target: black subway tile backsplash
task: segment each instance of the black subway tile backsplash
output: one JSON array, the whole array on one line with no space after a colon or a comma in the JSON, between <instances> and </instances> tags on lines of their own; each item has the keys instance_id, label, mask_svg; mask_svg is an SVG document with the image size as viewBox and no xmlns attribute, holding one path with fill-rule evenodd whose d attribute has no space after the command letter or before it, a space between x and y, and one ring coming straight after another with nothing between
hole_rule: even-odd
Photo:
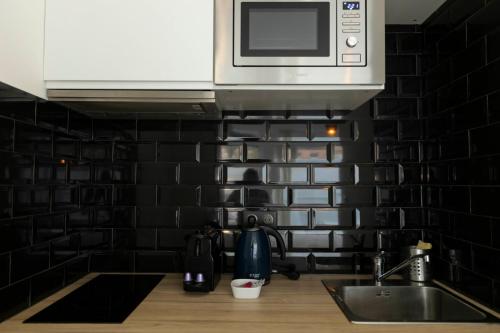
<instances>
[{"instance_id":1,"label":"black subway tile backsplash","mask_svg":"<svg viewBox=\"0 0 500 333\"><path fill-rule=\"evenodd\" d=\"M182 268L181 252L185 245L184 237L212 221L224 227L226 269L231 270L238 224L250 210L270 214L285 240L288 249L287 260L305 272L370 273L370 257L380 248L399 254L399 247L414 244L425 235L435 246L436 276L485 303L498 306L499 272L489 266L497 264L500 230L495 200L499 178L497 136L500 116L497 39L498 0L483 6L471 1L450 0L451 4L422 26L387 26L387 71L386 90L356 111L250 111L224 112L221 120L169 120L91 119L53 103L33 101L0 102L0 269L0 296L8 306L0 308L0 319L91 271L181 272Z\"/></svg>"}]
</instances>

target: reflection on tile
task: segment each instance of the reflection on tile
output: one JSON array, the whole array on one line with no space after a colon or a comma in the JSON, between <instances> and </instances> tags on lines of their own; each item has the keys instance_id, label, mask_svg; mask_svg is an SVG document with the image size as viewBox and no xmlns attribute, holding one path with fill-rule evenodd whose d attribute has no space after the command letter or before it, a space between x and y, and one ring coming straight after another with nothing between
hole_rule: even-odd
<instances>
[{"instance_id":1,"label":"reflection on tile","mask_svg":"<svg viewBox=\"0 0 500 333\"><path fill-rule=\"evenodd\" d=\"M225 182L229 184L259 184L264 183L265 179L265 165L251 165L248 164L244 165L229 165L225 166Z\"/></svg>"},{"instance_id":2,"label":"reflection on tile","mask_svg":"<svg viewBox=\"0 0 500 333\"><path fill-rule=\"evenodd\" d=\"M294 250L307 250L305 249L323 250L327 251L331 249L331 241L332 231L298 231L294 230L290 231L292 248Z\"/></svg>"},{"instance_id":3,"label":"reflection on tile","mask_svg":"<svg viewBox=\"0 0 500 333\"><path fill-rule=\"evenodd\" d=\"M112 195L112 186L82 186L80 189L80 198L81 204L85 206L100 205L111 205Z\"/></svg>"},{"instance_id":4,"label":"reflection on tile","mask_svg":"<svg viewBox=\"0 0 500 333\"><path fill-rule=\"evenodd\" d=\"M269 184L308 184L308 167L304 165L305 166L298 166L280 165L268 164L267 167L267 180Z\"/></svg>"},{"instance_id":5,"label":"reflection on tile","mask_svg":"<svg viewBox=\"0 0 500 333\"><path fill-rule=\"evenodd\" d=\"M289 228L307 228L309 225L309 209L292 209L288 210L277 210L277 221L278 227Z\"/></svg>"},{"instance_id":6,"label":"reflection on tile","mask_svg":"<svg viewBox=\"0 0 500 333\"><path fill-rule=\"evenodd\" d=\"M28 156L17 154L4 152L0 152L0 184L31 184L33 181L33 172L34 162L32 156Z\"/></svg>"},{"instance_id":7,"label":"reflection on tile","mask_svg":"<svg viewBox=\"0 0 500 333\"><path fill-rule=\"evenodd\" d=\"M297 143L293 143L288 145L288 162L293 163L328 163L328 144L310 143L303 143L301 144Z\"/></svg>"},{"instance_id":8,"label":"reflection on tile","mask_svg":"<svg viewBox=\"0 0 500 333\"><path fill-rule=\"evenodd\" d=\"M285 187L246 187L246 200L245 202L246 206L286 206L288 202L287 192Z\"/></svg>"},{"instance_id":9,"label":"reflection on tile","mask_svg":"<svg viewBox=\"0 0 500 333\"><path fill-rule=\"evenodd\" d=\"M50 155L52 152L52 132L47 130L41 129L31 125L17 123L16 125L15 144L15 151L26 153L36 153L40 155ZM3 149L10 149L8 139L10 136L9 128L5 128L6 132L2 133L3 138L0 140L0 144L6 148ZM0 126L4 127L6 122L5 119L0 125Z\"/></svg>"},{"instance_id":10,"label":"reflection on tile","mask_svg":"<svg viewBox=\"0 0 500 333\"><path fill-rule=\"evenodd\" d=\"M246 145L247 151L246 161L250 162L267 162L284 163L286 156L286 145L281 143L247 143Z\"/></svg>"},{"instance_id":11,"label":"reflection on tile","mask_svg":"<svg viewBox=\"0 0 500 333\"><path fill-rule=\"evenodd\" d=\"M341 143L332 143L331 148L331 162L336 163L349 162L354 163L373 162L373 148L371 142L343 142Z\"/></svg>"},{"instance_id":12,"label":"reflection on tile","mask_svg":"<svg viewBox=\"0 0 500 333\"><path fill-rule=\"evenodd\" d=\"M154 161L156 158L156 145L153 143L128 143L116 142L114 148L115 157L114 155L115 160L138 161Z\"/></svg>"},{"instance_id":13,"label":"reflection on tile","mask_svg":"<svg viewBox=\"0 0 500 333\"><path fill-rule=\"evenodd\" d=\"M271 123L269 128L270 134L270 140L277 141L308 141L308 136L307 123L303 122L279 122L275 123Z\"/></svg>"},{"instance_id":14,"label":"reflection on tile","mask_svg":"<svg viewBox=\"0 0 500 333\"><path fill-rule=\"evenodd\" d=\"M266 122L225 122L225 140L266 140Z\"/></svg>"},{"instance_id":15,"label":"reflection on tile","mask_svg":"<svg viewBox=\"0 0 500 333\"><path fill-rule=\"evenodd\" d=\"M352 141L354 138L354 123L350 122L330 122L326 123L316 122L312 122L311 125L311 141Z\"/></svg>"},{"instance_id":16,"label":"reflection on tile","mask_svg":"<svg viewBox=\"0 0 500 333\"><path fill-rule=\"evenodd\" d=\"M203 206L216 207L226 207L241 206L243 202L243 191L241 187L231 187L207 186L202 187L202 200Z\"/></svg>"},{"instance_id":17,"label":"reflection on tile","mask_svg":"<svg viewBox=\"0 0 500 333\"><path fill-rule=\"evenodd\" d=\"M358 206L376 206L375 188L369 187L360 187L356 188L352 187L336 187L333 189L334 193L334 202L335 206L351 206L349 207Z\"/></svg>"},{"instance_id":18,"label":"reflection on tile","mask_svg":"<svg viewBox=\"0 0 500 333\"><path fill-rule=\"evenodd\" d=\"M90 160L112 160L112 142L88 142L86 143L82 143L82 158Z\"/></svg>"},{"instance_id":19,"label":"reflection on tile","mask_svg":"<svg viewBox=\"0 0 500 333\"><path fill-rule=\"evenodd\" d=\"M354 214L352 209L313 209L313 228L353 228L354 226L353 220Z\"/></svg>"},{"instance_id":20,"label":"reflection on tile","mask_svg":"<svg viewBox=\"0 0 500 333\"><path fill-rule=\"evenodd\" d=\"M336 251L346 251L344 252L353 251L371 251L375 250L375 238L376 236L375 231L334 231L333 239L334 249Z\"/></svg>"},{"instance_id":21,"label":"reflection on tile","mask_svg":"<svg viewBox=\"0 0 500 333\"><path fill-rule=\"evenodd\" d=\"M354 184L354 168L351 166L338 166L334 167L318 166L313 166L312 170L313 174L313 182L316 184Z\"/></svg>"},{"instance_id":22,"label":"reflection on tile","mask_svg":"<svg viewBox=\"0 0 500 333\"><path fill-rule=\"evenodd\" d=\"M330 206L329 193L329 187L319 188L314 188L309 187L305 188L291 188L291 206Z\"/></svg>"},{"instance_id":23,"label":"reflection on tile","mask_svg":"<svg viewBox=\"0 0 500 333\"><path fill-rule=\"evenodd\" d=\"M18 216L36 214L41 213L48 212L50 208L50 191L48 187L15 187L13 195L14 201L13 208L13 212L14 216Z\"/></svg>"},{"instance_id":24,"label":"reflection on tile","mask_svg":"<svg viewBox=\"0 0 500 333\"><path fill-rule=\"evenodd\" d=\"M52 210L55 211L63 210L72 209L78 208L79 202L78 193L79 195L78 187L57 186L53 188L52 206Z\"/></svg>"},{"instance_id":25,"label":"reflection on tile","mask_svg":"<svg viewBox=\"0 0 500 333\"><path fill-rule=\"evenodd\" d=\"M228 208L223 210L223 223L224 227L228 227L233 228L237 226L242 220L243 216L243 211L242 209L232 208Z\"/></svg>"},{"instance_id":26,"label":"reflection on tile","mask_svg":"<svg viewBox=\"0 0 500 333\"><path fill-rule=\"evenodd\" d=\"M78 163L77 161L77 163L73 163L68 166L68 181L71 183L90 183L91 179L91 165L90 163L82 162Z\"/></svg>"},{"instance_id":27,"label":"reflection on tile","mask_svg":"<svg viewBox=\"0 0 500 333\"><path fill-rule=\"evenodd\" d=\"M363 185L390 185L398 183L398 168L393 165L356 165L355 169L356 177L356 184Z\"/></svg>"},{"instance_id":28,"label":"reflection on tile","mask_svg":"<svg viewBox=\"0 0 500 333\"><path fill-rule=\"evenodd\" d=\"M65 214L60 214L58 215L46 215L38 216L34 217L33 222L33 239L34 243L38 243L53 239L64 235L65 232L66 220Z\"/></svg>"}]
</instances>

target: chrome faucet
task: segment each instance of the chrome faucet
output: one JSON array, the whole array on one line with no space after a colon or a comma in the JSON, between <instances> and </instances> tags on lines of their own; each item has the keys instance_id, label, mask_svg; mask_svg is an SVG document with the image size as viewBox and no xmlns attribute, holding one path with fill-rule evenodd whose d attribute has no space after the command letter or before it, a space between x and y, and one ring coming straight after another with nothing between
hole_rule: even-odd
<instances>
[{"instance_id":1,"label":"chrome faucet","mask_svg":"<svg viewBox=\"0 0 500 333\"><path fill-rule=\"evenodd\" d=\"M406 259L402 262L393 268L384 273L385 259L385 251L380 251L373 259L373 274L375 282L380 282L384 280L390 276L396 273L412 264L416 260L423 258L426 262L430 262L430 258L428 254L421 254L413 255Z\"/></svg>"}]
</instances>

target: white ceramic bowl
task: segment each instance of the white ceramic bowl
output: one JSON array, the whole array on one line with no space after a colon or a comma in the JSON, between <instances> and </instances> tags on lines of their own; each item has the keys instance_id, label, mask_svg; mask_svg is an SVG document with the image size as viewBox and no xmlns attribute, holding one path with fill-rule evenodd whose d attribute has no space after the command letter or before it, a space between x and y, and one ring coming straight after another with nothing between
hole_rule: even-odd
<instances>
[{"instance_id":1,"label":"white ceramic bowl","mask_svg":"<svg viewBox=\"0 0 500 333\"><path fill-rule=\"evenodd\" d=\"M255 299L259 297L261 290L262 286L248 288L242 287L240 286L249 282L256 283L260 280L252 279L236 279L231 281L231 286L232 292L234 297L238 299Z\"/></svg>"}]
</instances>

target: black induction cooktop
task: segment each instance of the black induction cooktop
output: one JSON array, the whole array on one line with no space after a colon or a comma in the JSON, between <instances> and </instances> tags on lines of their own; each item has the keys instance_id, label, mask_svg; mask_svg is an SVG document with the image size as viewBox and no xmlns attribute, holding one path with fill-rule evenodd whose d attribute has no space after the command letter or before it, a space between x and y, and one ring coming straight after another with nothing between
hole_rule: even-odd
<instances>
[{"instance_id":1,"label":"black induction cooktop","mask_svg":"<svg viewBox=\"0 0 500 333\"><path fill-rule=\"evenodd\" d=\"M165 275L101 274L64 297L28 319L23 323L122 323L162 279Z\"/></svg>"}]
</instances>

